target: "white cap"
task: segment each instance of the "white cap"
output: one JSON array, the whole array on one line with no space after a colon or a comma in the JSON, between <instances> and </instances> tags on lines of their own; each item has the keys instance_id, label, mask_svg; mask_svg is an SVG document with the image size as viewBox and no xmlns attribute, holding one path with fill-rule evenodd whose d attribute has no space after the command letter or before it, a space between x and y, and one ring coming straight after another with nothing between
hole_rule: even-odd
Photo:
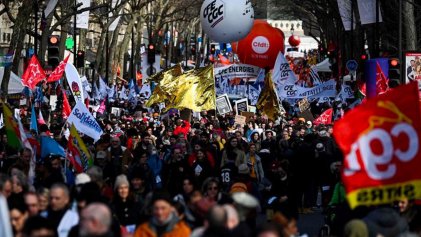
<instances>
[{"instance_id":1,"label":"white cap","mask_svg":"<svg viewBox=\"0 0 421 237\"><path fill-rule=\"evenodd\" d=\"M242 206L249 208L257 208L260 206L259 202L255 197L248 193L244 192L237 192L232 194L232 198L234 201L236 203Z\"/></svg>"},{"instance_id":2,"label":"white cap","mask_svg":"<svg viewBox=\"0 0 421 237\"><path fill-rule=\"evenodd\" d=\"M77 175L75 179L75 185L79 185L87 183L91 181L91 178L85 173L81 173Z\"/></svg>"}]
</instances>

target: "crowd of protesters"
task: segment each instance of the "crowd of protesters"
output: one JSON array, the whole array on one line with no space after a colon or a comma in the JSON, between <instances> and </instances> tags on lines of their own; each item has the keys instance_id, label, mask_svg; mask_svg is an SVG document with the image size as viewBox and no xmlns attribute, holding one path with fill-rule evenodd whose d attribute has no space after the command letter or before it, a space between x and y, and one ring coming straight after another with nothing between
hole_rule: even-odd
<instances>
[{"instance_id":1,"label":"crowd of protesters","mask_svg":"<svg viewBox=\"0 0 421 237\"><path fill-rule=\"evenodd\" d=\"M346 203L344 187L340 181L340 169L343 157L332 136L333 129L332 125L313 126L312 121L307 121L303 118L285 118L280 125L260 115L250 116L244 126L236 124L233 114L216 115L214 111L200 113L183 120L177 110L162 114L152 109L128 106L122 103L120 114L105 113L96 117L105 132L96 144L87 136L82 137L94 158L94 165L83 173L73 174L72 169L64 157L57 156L37 157L34 181L28 180L29 165L32 154L30 149L15 150L8 145L6 133L2 130L0 149L0 207L3 198L7 200L10 225L15 236L60 236L115 236L156 237L176 236L257 236L261 237L282 236L299 236L297 221L299 217L321 209L325 213L333 235L340 236L395 236L407 232L421 233L420 214L413 200L402 200L396 211L389 207L375 208L366 207L351 211ZM67 143L59 126L41 125L37 136L51 135L65 147ZM21 121L27 121L30 116L27 112ZM8 222L1 220L6 228Z\"/></svg>"}]
</instances>

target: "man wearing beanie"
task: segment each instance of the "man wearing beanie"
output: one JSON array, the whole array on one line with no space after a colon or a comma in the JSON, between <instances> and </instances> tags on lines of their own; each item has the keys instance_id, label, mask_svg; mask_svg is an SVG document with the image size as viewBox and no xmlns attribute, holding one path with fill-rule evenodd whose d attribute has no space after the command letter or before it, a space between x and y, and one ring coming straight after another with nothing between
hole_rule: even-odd
<instances>
[{"instance_id":1,"label":"man wearing beanie","mask_svg":"<svg viewBox=\"0 0 421 237\"><path fill-rule=\"evenodd\" d=\"M147 222L139 226L135 232L134 237L179 237L190 236L191 231L184 221L180 220L175 213L172 204L169 194L162 192L154 192L152 200L153 210L153 214L151 219Z\"/></svg>"}]
</instances>

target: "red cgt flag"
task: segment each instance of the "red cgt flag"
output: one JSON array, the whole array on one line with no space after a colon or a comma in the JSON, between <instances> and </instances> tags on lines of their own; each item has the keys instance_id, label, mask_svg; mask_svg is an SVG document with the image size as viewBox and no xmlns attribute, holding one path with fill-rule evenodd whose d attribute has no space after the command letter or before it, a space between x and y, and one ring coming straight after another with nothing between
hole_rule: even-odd
<instances>
[{"instance_id":1,"label":"red cgt flag","mask_svg":"<svg viewBox=\"0 0 421 237\"><path fill-rule=\"evenodd\" d=\"M65 70L65 67L69 58L70 55L68 55L64 60L60 62L60 63L54 70L50 75L47 80L47 82L54 82L60 80L60 77L61 79Z\"/></svg>"},{"instance_id":2,"label":"red cgt flag","mask_svg":"<svg viewBox=\"0 0 421 237\"><path fill-rule=\"evenodd\" d=\"M417 83L411 83L371 99L348 113L334 125L334 136L345 156L342 177L345 187L349 204L353 208L360 205L372 205L385 204L405 198L412 199L421 198L421 172L414 167L421 167L421 152L420 143L421 131L419 97Z\"/></svg>"},{"instance_id":3,"label":"red cgt flag","mask_svg":"<svg viewBox=\"0 0 421 237\"><path fill-rule=\"evenodd\" d=\"M333 109L331 108L325 111L318 117L314 120L313 119L313 124L317 126L317 125L322 124L330 124L332 123Z\"/></svg>"},{"instance_id":4,"label":"red cgt flag","mask_svg":"<svg viewBox=\"0 0 421 237\"><path fill-rule=\"evenodd\" d=\"M37 58L34 54L31 58L29 63L23 75L22 76L22 84L33 90L37 84L47 77Z\"/></svg>"},{"instance_id":5,"label":"red cgt flag","mask_svg":"<svg viewBox=\"0 0 421 237\"><path fill-rule=\"evenodd\" d=\"M378 62L376 64L376 89L377 95L382 94L388 91L389 90L388 83L388 79L384 74L382 69Z\"/></svg>"}]
</instances>

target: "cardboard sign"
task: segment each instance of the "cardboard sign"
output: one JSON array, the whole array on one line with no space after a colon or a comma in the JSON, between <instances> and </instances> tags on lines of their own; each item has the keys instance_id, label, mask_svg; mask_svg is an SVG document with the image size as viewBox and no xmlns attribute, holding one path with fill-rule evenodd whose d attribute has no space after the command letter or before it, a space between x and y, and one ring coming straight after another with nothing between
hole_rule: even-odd
<instances>
[{"instance_id":1,"label":"cardboard sign","mask_svg":"<svg viewBox=\"0 0 421 237\"><path fill-rule=\"evenodd\" d=\"M112 107L111 109L111 113L117 116L117 117L120 116L121 108L116 107Z\"/></svg>"},{"instance_id":2,"label":"cardboard sign","mask_svg":"<svg viewBox=\"0 0 421 237\"><path fill-rule=\"evenodd\" d=\"M246 124L246 117L241 115L236 115L235 118L235 124L237 124L243 126Z\"/></svg>"},{"instance_id":3,"label":"cardboard sign","mask_svg":"<svg viewBox=\"0 0 421 237\"><path fill-rule=\"evenodd\" d=\"M305 98L303 99L299 101L298 100L298 104L300 112L302 112L310 108L310 104L307 99L308 98Z\"/></svg>"},{"instance_id":4,"label":"cardboard sign","mask_svg":"<svg viewBox=\"0 0 421 237\"><path fill-rule=\"evenodd\" d=\"M49 103L51 107L52 112L53 111L57 110L56 109L57 95L50 95L50 100L49 102L51 103Z\"/></svg>"},{"instance_id":5,"label":"cardboard sign","mask_svg":"<svg viewBox=\"0 0 421 237\"><path fill-rule=\"evenodd\" d=\"M233 111L227 94L225 94L216 98L216 106L218 114L222 115L228 113L232 112Z\"/></svg>"},{"instance_id":6,"label":"cardboard sign","mask_svg":"<svg viewBox=\"0 0 421 237\"><path fill-rule=\"evenodd\" d=\"M246 123L247 123L251 120L252 120L255 114L254 112L241 112L241 115L245 117L246 117Z\"/></svg>"},{"instance_id":7,"label":"cardboard sign","mask_svg":"<svg viewBox=\"0 0 421 237\"><path fill-rule=\"evenodd\" d=\"M245 98L243 99L242 99L235 101L236 113L237 115L241 115L241 112L247 112L248 110L248 100L249 99Z\"/></svg>"},{"instance_id":8,"label":"cardboard sign","mask_svg":"<svg viewBox=\"0 0 421 237\"><path fill-rule=\"evenodd\" d=\"M312 121L314 120L314 116L312 114L309 109L308 109L304 111L298 115L298 117L302 117L303 118L307 121Z\"/></svg>"}]
</instances>

